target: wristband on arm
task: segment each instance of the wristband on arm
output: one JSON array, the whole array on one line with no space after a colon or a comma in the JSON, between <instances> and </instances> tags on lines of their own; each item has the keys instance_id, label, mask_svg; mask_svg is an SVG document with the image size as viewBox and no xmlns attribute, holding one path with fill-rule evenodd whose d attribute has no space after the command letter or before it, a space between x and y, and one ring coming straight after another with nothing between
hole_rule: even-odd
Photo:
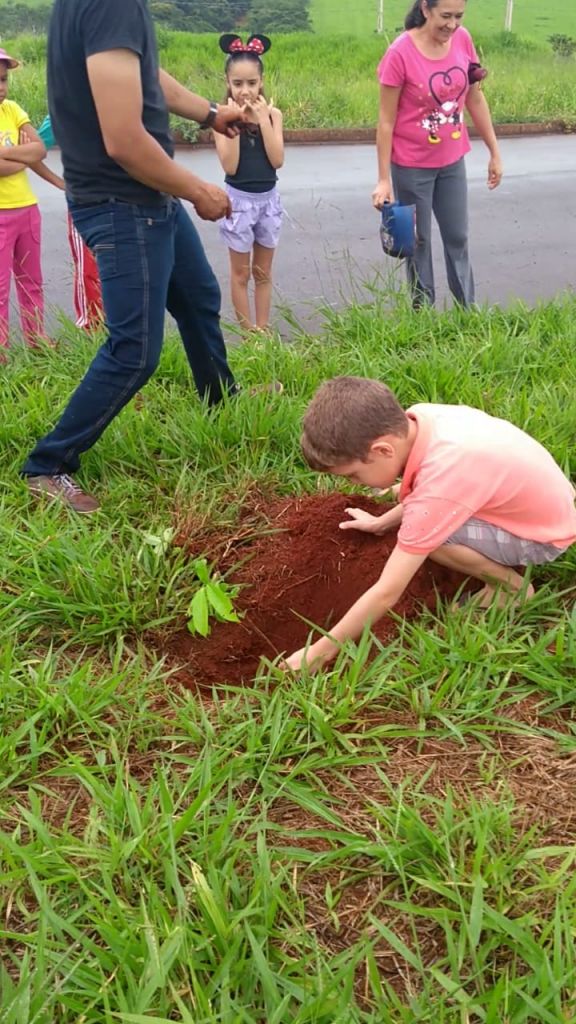
<instances>
[{"instance_id":1,"label":"wristband on arm","mask_svg":"<svg viewBox=\"0 0 576 1024\"><path fill-rule=\"evenodd\" d=\"M200 128L204 130L212 127L218 113L218 104L211 100L208 113L204 121L200 123Z\"/></svg>"}]
</instances>

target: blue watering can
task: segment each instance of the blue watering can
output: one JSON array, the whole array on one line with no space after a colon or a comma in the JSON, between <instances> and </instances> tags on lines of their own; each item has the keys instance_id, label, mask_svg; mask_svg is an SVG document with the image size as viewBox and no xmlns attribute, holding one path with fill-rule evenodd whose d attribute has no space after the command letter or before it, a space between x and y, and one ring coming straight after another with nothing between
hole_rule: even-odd
<instances>
[{"instance_id":1,"label":"blue watering can","mask_svg":"<svg viewBox=\"0 0 576 1024\"><path fill-rule=\"evenodd\" d=\"M393 257L403 258L413 256L416 240L416 209L415 205L403 205L398 202L388 202L383 205L381 213L380 237L384 252Z\"/></svg>"}]
</instances>

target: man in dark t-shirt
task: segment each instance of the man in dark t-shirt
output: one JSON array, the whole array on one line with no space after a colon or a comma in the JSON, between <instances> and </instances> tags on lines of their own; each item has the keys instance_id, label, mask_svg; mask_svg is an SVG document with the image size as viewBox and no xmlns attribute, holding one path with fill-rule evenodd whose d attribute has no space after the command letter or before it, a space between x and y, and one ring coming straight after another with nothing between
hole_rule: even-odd
<instances>
[{"instance_id":1,"label":"man in dark t-shirt","mask_svg":"<svg viewBox=\"0 0 576 1024\"><path fill-rule=\"evenodd\" d=\"M178 199L189 200L201 218L214 221L232 212L225 191L203 181L174 162L169 125L169 111L204 124L223 134L235 134L234 122L243 117L239 110L210 102L188 91L158 66L155 36L146 0L55 0L48 38L48 95L54 133L61 149L68 204L74 224L97 258L108 335L54 429L35 446L23 469L32 493L60 499L80 513L98 509L99 501L79 488L71 475L79 467L81 453L91 448L110 422L149 378L158 364L163 340L166 307L175 318L200 396L212 404L236 390L220 327L220 290L192 222Z\"/></svg>"}]
</instances>

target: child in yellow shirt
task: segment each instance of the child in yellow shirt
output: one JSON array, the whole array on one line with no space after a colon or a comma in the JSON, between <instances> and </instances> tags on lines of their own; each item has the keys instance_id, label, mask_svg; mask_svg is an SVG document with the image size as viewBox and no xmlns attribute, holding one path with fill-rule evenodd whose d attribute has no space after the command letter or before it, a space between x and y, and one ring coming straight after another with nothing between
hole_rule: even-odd
<instances>
[{"instance_id":1,"label":"child in yellow shirt","mask_svg":"<svg viewBox=\"0 0 576 1024\"><path fill-rule=\"evenodd\" d=\"M8 346L10 278L14 275L20 310L22 331L28 344L33 347L44 334L44 309L43 284L40 258L41 244L41 222L37 200L28 182L26 168L40 162L46 154L45 147L31 125L27 114L15 103L8 99L8 72L20 66L19 62L0 48L0 349ZM20 143L20 132L26 126L26 142Z\"/></svg>"}]
</instances>

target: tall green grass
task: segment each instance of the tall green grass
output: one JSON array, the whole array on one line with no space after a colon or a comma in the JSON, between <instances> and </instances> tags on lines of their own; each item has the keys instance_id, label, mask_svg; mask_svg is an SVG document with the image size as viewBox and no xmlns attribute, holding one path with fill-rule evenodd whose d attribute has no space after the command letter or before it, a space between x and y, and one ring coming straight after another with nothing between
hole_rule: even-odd
<instances>
[{"instance_id":1,"label":"tall green grass","mask_svg":"<svg viewBox=\"0 0 576 1024\"><path fill-rule=\"evenodd\" d=\"M377 117L378 97L376 66L387 44L386 37L317 36L298 34L277 37L265 63L267 92L285 112L287 129L373 126ZM549 47L501 34L477 36L476 42L490 73L485 89L495 120L501 122L535 122L561 119L576 124L576 78L574 61L556 59ZM167 69L191 89L220 99L224 93L223 62L216 36L166 32L161 30L159 34L162 62ZM22 36L6 44L26 62L26 66L11 76L12 95L27 111L35 124L46 114L44 39ZM180 124L192 138L197 126Z\"/></svg>"},{"instance_id":2,"label":"tall green grass","mask_svg":"<svg viewBox=\"0 0 576 1024\"><path fill-rule=\"evenodd\" d=\"M235 372L246 385L278 377L286 384L281 399L240 397L209 414L194 398L183 353L174 337L168 337L158 374L145 388L141 405L127 407L83 461L82 481L102 498L102 512L84 521L54 506L33 505L17 472L28 449L53 420L93 354L93 343L70 329L58 352L14 349L3 371L0 509L0 1021L4 1024L169 1024L362 1024L463 1023L561 1024L576 1012L574 766L576 751L576 630L568 589L574 585L575 552L536 575L538 599L513 619L507 612L449 615L443 608L402 626L394 643L349 645L333 671L313 678L282 678L264 669L253 690L224 689L205 702L178 687L162 654L162 639L182 626L196 582L180 550L171 545L164 554L146 542L147 535L207 522L223 534L236 528L243 500L254 492L291 495L335 484L312 475L298 456L299 421L318 382L338 373L372 374L388 381L406 404L421 400L467 402L514 420L546 444L569 474L576 475L573 326L576 303L570 298L529 310L418 313L387 297L374 306L354 306L331 317L321 338L293 337L292 344L248 343L231 351Z\"/></svg>"}]
</instances>

